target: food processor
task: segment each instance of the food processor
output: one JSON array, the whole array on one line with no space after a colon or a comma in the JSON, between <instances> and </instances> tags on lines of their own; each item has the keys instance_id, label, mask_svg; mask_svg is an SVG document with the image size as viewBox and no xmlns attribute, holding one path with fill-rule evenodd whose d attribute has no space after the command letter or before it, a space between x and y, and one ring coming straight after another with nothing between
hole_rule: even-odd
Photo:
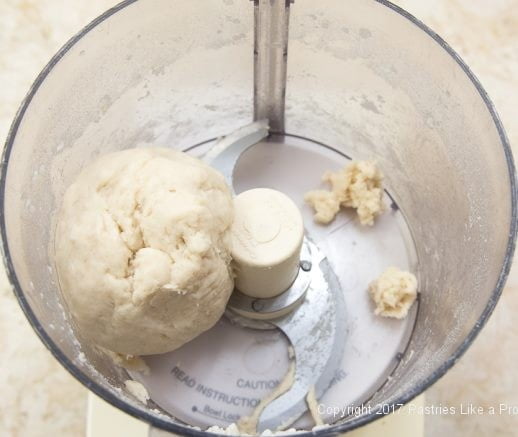
<instances>
[{"instance_id":1,"label":"food processor","mask_svg":"<svg viewBox=\"0 0 518 437\"><path fill-rule=\"evenodd\" d=\"M5 265L21 306L38 334L60 362L88 388L117 407L164 430L183 435L203 436L208 425L226 426L249 414L279 385L294 365L294 384L261 412L259 431L291 426L311 434L334 435L356 428L389 413L418 395L437 379L462 355L491 313L502 290L510 266L516 237L516 195L514 167L508 141L490 100L472 73L444 41L409 14L388 2L379 0L286 0L128 0L103 14L65 45L36 80L13 122L3 157L1 227ZM132 147L169 146L203 159L222 171L236 193L263 186L286 193L301 210L304 220L304 239L296 281L277 298L252 299L234 292L225 316L213 328L172 353L144 357L150 373L126 370L75 331L60 295L53 260L53 243L57 213L64 193L79 171L101 154ZM317 186L324 171L342 167L352 159L374 159L385 175L385 212L371 229L362 228L351 213L343 212L327 227L313 222L311 209L303 204L304 193ZM365 289L390 264L417 273L420 298L403 321L375 317ZM307 410L306 394L313 389L325 426L312 430L315 420ZM144 384L151 398L144 404L125 387L129 378Z\"/></svg>"}]
</instances>

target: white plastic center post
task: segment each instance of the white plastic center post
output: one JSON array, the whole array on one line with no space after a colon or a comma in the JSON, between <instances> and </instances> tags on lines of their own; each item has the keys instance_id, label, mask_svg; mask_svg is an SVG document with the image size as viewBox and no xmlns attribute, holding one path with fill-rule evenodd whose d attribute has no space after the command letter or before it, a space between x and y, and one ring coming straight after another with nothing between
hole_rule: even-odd
<instances>
[{"instance_id":1,"label":"white plastic center post","mask_svg":"<svg viewBox=\"0 0 518 437\"><path fill-rule=\"evenodd\" d=\"M236 196L234 203L235 207L235 216L232 231L232 252L236 273L235 287L242 293L251 297L268 298L276 296L288 289L295 279L299 269L300 255L304 232L303 221L300 211L291 199L281 192L266 188L258 188L246 191Z\"/></svg>"}]
</instances>

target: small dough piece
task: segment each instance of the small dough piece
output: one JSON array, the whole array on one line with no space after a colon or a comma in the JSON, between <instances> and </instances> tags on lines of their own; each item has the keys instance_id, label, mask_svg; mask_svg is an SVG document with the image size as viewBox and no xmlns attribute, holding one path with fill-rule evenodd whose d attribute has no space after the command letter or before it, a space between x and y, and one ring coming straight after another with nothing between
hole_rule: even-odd
<instances>
[{"instance_id":1,"label":"small dough piece","mask_svg":"<svg viewBox=\"0 0 518 437\"><path fill-rule=\"evenodd\" d=\"M315 209L314 220L319 223L326 224L330 223L336 216L340 209L340 202L336 194L333 192L325 190L312 190L305 194L304 200Z\"/></svg>"},{"instance_id":2,"label":"small dough piece","mask_svg":"<svg viewBox=\"0 0 518 437\"><path fill-rule=\"evenodd\" d=\"M227 427L225 428L217 426L212 426L205 430L208 432L218 434L228 435L233 436L238 436L242 435L236 423L232 423Z\"/></svg>"},{"instance_id":3,"label":"small dough piece","mask_svg":"<svg viewBox=\"0 0 518 437\"><path fill-rule=\"evenodd\" d=\"M321 179L331 185L331 191L321 190L309 191L305 196L305 201L316 210L315 221L326 224L333 220L341 207L350 207L356 209L361 225L373 225L374 219L384 211L382 182L383 176L381 172L373 161L353 161L337 172L326 172Z\"/></svg>"},{"instance_id":4,"label":"small dough piece","mask_svg":"<svg viewBox=\"0 0 518 437\"><path fill-rule=\"evenodd\" d=\"M412 273L401 270L395 267L390 267L382 273L378 279L372 282L369 286L369 294L376 305L375 314L399 319L403 319L408 313L409 309L416 299L417 293L417 279Z\"/></svg>"},{"instance_id":5,"label":"small dough piece","mask_svg":"<svg viewBox=\"0 0 518 437\"><path fill-rule=\"evenodd\" d=\"M251 436L257 434L247 434L240 431L236 423L231 423L227 428L223 428L218 426L212 426L207 429L206 432L211 432L211 433L227 435L236 436ZM272 431L268 429L263 431L259 436L275 436L291 434L304 432L306 431L297 430L293 428L288 429L280 431Z\"/></svg>"},{"instance_id":6,"label":"small dough piece","mask_svg":"<svg viewBox=\"0 0 518 437\"><path fill-rule=\"evenodd\" d=\"M125 383L126 389L137 399L144 404L146 404L148 399L150 399L147 389L139 382L134 380L126 380Z\"/></svg>"},{"instance_id":7,"label":"small dough piece","mask_svg":"<svg viewBox=\"0 0 518 437\"><path fill-rule=\"evenodd\" d=\"M296 365L295 361L291 361L290 366L286 375L277 387L271 393L261 400L254 410L251 416L242 417L238 420L237 425L242 434L255 435L257 434L257 428L259 421L261 415L267 406L276 399L285 393L290 390L295 381L295 375Z\"/></svg>"},{"instance_id":8,"label":"small dough piece","mask_svg":"<svg viewBox=\"0 0 518 437\"><path fill-rule=\"evenodd\" d=\"M150 374L150 370L143 358L139 356L128 355L120 354L103 348L99 348L105 353L112 359L115 364L124 368L128 370L133 371L140 372L146 375Z\"/></svg>"},{"instance_id":9,"label":"small dough piece","mask_svg":"<svg viewBox=\"0 0 518 437\"><path fill-rule=\"evenodd\" d=\"M306 402L308 406L308 409L315 423L315 426L320 426L325 425L319 413L318 403L314 386L312 386L306 396Z\"/></svg>"},{"instance_id":10,"label":"small dough piece","mask_svg":"<svg viewBox=\"0 0 518 437\"><path fill-rule=\"evenodd\" d=\"M104 348L126 355L144 355L164 353L176 349L213 326L221 318L233 288L233 279L230 266L231 228L234 213L231 192L221 174L203 162L178 151L162 148L140 148L106 154L84 169L65 193L55 237L55 259L62 293L75 322L83 337Z\"/></svg>"}]
</instances>

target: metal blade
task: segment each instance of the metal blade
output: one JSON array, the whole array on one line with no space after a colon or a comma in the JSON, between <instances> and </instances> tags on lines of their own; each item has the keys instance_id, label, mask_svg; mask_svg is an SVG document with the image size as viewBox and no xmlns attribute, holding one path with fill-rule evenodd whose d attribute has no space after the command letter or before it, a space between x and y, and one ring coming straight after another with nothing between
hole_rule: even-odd
<instances>
[{"instance_id":1,"label":"metal blade","mask_svg":"<svg viewBox=\"0 0 518 437\"><path fill-rule=\"evenodd\" d=\"M343 295L338 281L327 260L315 245L306 238L304 243L310 255L310 284L302 303L288 315L268 321L282 331L287 337L293 348L295 359L295 372L294 383L290 389L272 402L264 409L259 418L258 432L268 429L274 430L286 428L296 420L307 410L306 397L310 389L314 387L317 399L322 396L329 387L342 360L345 343L345 315ZM268 125L266 121L259 121L246 126L219 140L213 148L206 154L204 160L223 173L228 183L232 188L234 169L242 153L263 139L268 135Z\"/></svg>"},{"instance_id":2,"label":"metal blade","mask_svg":"<svg viewBox=\"0 0 518 437\"><path fill-rule=\"evenodd\" d=\"M307 410L306 396L313 385L317 399L322 396L329 387L342 360L345 343L345 313L343 295L337 279L325 258L314 244L309 242L313 263L311 284L303 304L287 317L270 321L285 333L293 347L296 361L295 380L291 389L269 404L262 413L259 420L258 433L268 429L274 430L288 427Z\"/></svg>"},{"instance_id":3,"label":"metal blade","mask_svg":"<svg viewBox=\"0 0 518 437\"><path fill-rule=\"evenodd\" d=\"M233 188L233 177L234 169L241 155L249 148L268 136L269 132L268 122L264 119L250 124L239 129L226 136L219 139L216 143L207 153L204 157L204 161L211 165L222 173L230 187Z\"/></svg>"}]
</instances>

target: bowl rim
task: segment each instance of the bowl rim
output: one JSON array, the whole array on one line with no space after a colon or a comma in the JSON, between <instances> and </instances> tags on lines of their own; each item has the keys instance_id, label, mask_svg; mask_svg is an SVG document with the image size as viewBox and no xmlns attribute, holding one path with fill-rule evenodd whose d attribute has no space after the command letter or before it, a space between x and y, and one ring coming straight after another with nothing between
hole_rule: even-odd
<instances>
[{"instance_id":1,"label":"bowl rim","mask_svg":"<svg viewBox=\"0 0 518 437\"><path fill-rule=\"evenodd\" d=\"M38 75L19 107L8 133L1 160L0 185L0 233L2 240L2 256L8 278L18 302L34 330L56 359L78 380L91 391L109 403L134 417L141 419L158 428L183 435L201 437L218 434L210 433L174 423L153 415L144 409L130 404L120 399L112 392L87 377L60 349L47 333L37 319L24 295L17 277L11 257L6 233L5 212L5 194L8 164L17 133L26 111L39 88L53 68L82 37L114 14L141 0L125 0L109 9L89 23L63 45ZM515 166L509 141L497 112L487 93L475 75L457 53L436 33L421 21L400 7L387 0L371 0L390 9L409 21L427 34L449 54L471 81L478 92L491 116L498 133L505 155L510 180L511 196L511 220L505 257L499 277L487 304L477 322L460 345L436 370L413 386L391 404L391 410L407 403L423 392L445 374L464 353L476 337L490 316L501 294L511 267L517 236L517 199ZM385 415L385 409L372 409L370 414L358 417L345 423L330 426L317 431L298 432L297 436L304 437L312 435L335 435L352 430L369 423Z\"/></svg>"}]
</instances>

